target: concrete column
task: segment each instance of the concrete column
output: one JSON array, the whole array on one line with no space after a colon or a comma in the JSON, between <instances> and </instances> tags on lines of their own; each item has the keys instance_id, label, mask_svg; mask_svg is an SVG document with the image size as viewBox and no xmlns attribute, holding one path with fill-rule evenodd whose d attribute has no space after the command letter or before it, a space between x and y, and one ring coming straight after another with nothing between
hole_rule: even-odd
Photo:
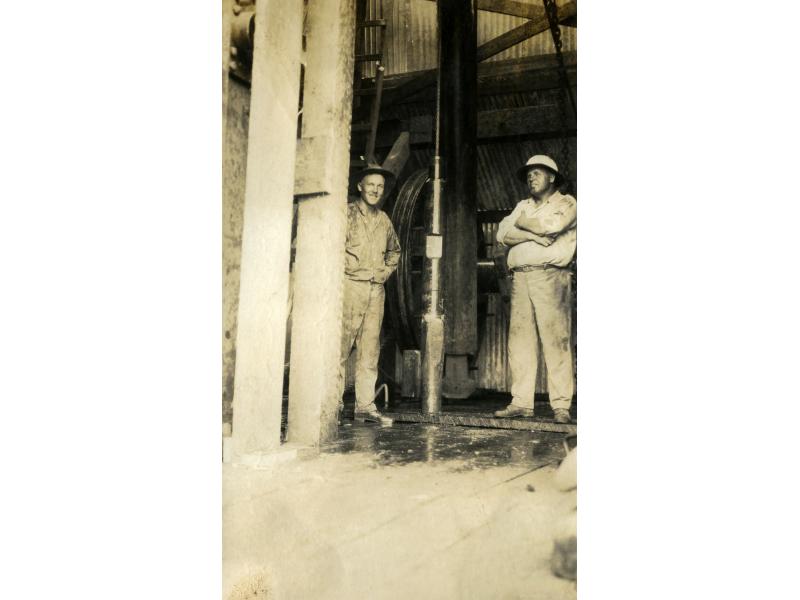
<instances>
[{"instance_id":1,"label":"concrete column","mask_svg":"<svg viewBox=\"0 0 800 600\"><path fill-rule=\"evenodd\" d=\"M235 455L274 450L280 445L281 404L284 368L284 343L286 327L297 124L302 43L303 3L280 0L258 0L256 7L256 15L243 227L233 411L233 446Z\"/></svg>"},{"instance_id":2,"label":"concrete column","mask_svg":"<svg viewBox=\"0 0 800 600\"><path fill-rule=\"evenodd\" d=\"M314 445L335 437L339 366L346 215L354 58L355 0L309 0L307 11L307 33L302 136L328 141L319 146L326 149L312 167L331 174L323 193L299 199L294 284L294 296L289 399L289 441Z\"/></svg>"}]
</instances>

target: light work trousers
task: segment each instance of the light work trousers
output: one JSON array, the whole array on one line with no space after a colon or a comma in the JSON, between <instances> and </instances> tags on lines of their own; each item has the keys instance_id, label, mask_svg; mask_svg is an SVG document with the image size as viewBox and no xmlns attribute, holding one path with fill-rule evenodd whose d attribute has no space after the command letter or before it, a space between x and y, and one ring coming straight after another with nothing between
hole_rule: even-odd
<instances>
[{"instance_id":1,"label":"light work trousers","mask_svg":"<svg viewBox=\"0 0 800 600\"><path fill-rule=\"evenodd\" d=\"M385 294L383 285L366 281L355 281L345 278L344 282L343 323L340 370L340 403L344 389L346 364L354 344L356 348L355 393L356 399L356 411L366 411L377 410L373 400L378 372L378 364L380 352L380 333L384 310L384 302Z\"/></svg>"},{"instance_id":2,"label":"light work trousers","mask_svg":"<svg viewBox=\"0 0 800 600\"><path fill-rule=\"evenodd\" d=\"M513 273L508 351L512 383L511 389L513 405L533 409L540 342L547 371L548 392L552 409L570 408L574 391L574 373L571 337L572 274L569 270L554 268Z\"/></svg>"}]
</instances>

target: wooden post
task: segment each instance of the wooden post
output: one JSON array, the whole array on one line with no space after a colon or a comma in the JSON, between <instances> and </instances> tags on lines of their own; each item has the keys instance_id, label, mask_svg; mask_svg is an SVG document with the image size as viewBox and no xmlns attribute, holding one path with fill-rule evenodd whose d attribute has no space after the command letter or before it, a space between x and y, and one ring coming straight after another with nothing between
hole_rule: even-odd
<instances>
[{"instance_id":1,"label":"wooden post","mask_svg":"<svg viewBox=\"0 0 800 600\"><path fill-rule=\"evenodd\" d=\"M441 85L440 127L443 174L445 182L442 203L444 241L443 270L445 329L445 351L447 355L469 355L477 353L477 298L476 259L477 255L476 194L476 149L477 111L476 107L477 77L476 49L477 45L477 21L474 3L470 0L444 0L437 5L440 42L439 64Z\"/></svg>"},{"instance_id":2,"label":"wooden post","mask_svg":"<svg viewBox=\"0 0 800 600\"><path fill-rule=\"evenodd\" d=\"M288 441L315 445L335 437L337 428L336 413L338 403L343 274L352 104L352 82L354 63L355 0L309 0L307 11L307 34L302 137L317 137L329 140L324 156L318 156L319 169L329 169L330 181L318 193L299 198L294 282L289 399Z\"/></svg>"},{"instance_id":3,"label":"wooden post","mask_svg":"<svg viewBox=\"0 0 800 600\"><path fill-rule=\"evenodd\" d=\"M233 0L222 0L222 48L223 52L222 57L222 86L223 94L222 121L223 143L223 153L224 151L224 132L226 131L227 111L228 95L229 77L228 73L230 58L230 50L231 46L230 39Z\"/></svg>"},{"instance_id":4,"label":"wooden post","mask_svg":"<svg viewBox=\"0 0 800 600\"><path fill-rule=\"evenodd\" d=\"M233 0L224 0L222 5L223 11L223 49L221 71L223 84L222 149L222 271L223 287L222 306L223 310L222 327L222 413L223 423L232 428L232 405L235 368L236 321L237 317L241 250L241 228L243 212L247 148L247 131L249 108L249 89L245 100L241 85L231 84L229 73L230 63L230 43Z\"/></svg>"},{"instance_id":5,"label":"wooden post","mask_svg":"<svg viewBox=\"0 0 800 600\"><path fill-rule=\"evenodd\" d=\"M303 3L278 0L258 0L256 7L256 15L243 230L233 411L233 443L235 455L275 450L279 446L284 365L284 345L287 311L297 120L302 42Z\"/></svg>"}]
</instances>

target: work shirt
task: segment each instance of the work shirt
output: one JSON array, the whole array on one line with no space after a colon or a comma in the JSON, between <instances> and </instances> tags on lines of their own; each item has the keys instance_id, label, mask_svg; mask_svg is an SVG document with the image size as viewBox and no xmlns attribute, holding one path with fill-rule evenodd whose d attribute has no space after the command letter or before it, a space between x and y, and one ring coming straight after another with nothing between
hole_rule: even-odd
<instances>
[{"instance_id":1,"label":"work shirt","mask_svg":"<svg viewBox=\"0 0 800 600\"><path fill-rule=\"evenodd\" d=\"M524 213L529 217L539 219L545 235L555 239L551 245L545 247L534 241L523 242L512 246L507 259L508 267L550 265L560 267L567 267L576 253L576 199L570 195L564 195L557 191L538 205L530 198L520 201L511 213L501 221L498 228L497 240L501 245L506 245L503 240L508 232L514 229L517 219Z\"/></svg>"},{"instance_id":2,"label":"work shirt","mask_svg":"<svg viewBox=\"0 0 800 600\"><path fill-rule=\"evenodd\" d=\"M383 211L366 209L360 200L348 204L348 220L345 262L345 273L347 278L356 281L372 281L378 283L384 283L396 268L400 257L400 244L390 219Z\"/></svg>"}]
</instances>

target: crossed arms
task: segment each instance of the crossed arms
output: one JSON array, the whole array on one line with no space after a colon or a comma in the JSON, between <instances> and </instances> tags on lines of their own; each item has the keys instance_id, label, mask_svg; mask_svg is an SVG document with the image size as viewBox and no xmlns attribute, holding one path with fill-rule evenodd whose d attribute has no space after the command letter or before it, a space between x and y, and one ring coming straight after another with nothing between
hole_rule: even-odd
<instances>
[{"instance_id":1,"label":"crossed arms","mask_svg":"<svg viewBox=\"0 0 800 600\"><path fill-rule=\"evenodd\" d=\"M513 246L520 243L532 241L544 246L549 246L563 232L573 227L576 222L576 202L571 196L565 196L556 201L555 209L542 216L530 217L525 214L523 203L519 203L511 214L502 220L498 229L497 241L507 246Z\"/></svg>"}]
</instances>

